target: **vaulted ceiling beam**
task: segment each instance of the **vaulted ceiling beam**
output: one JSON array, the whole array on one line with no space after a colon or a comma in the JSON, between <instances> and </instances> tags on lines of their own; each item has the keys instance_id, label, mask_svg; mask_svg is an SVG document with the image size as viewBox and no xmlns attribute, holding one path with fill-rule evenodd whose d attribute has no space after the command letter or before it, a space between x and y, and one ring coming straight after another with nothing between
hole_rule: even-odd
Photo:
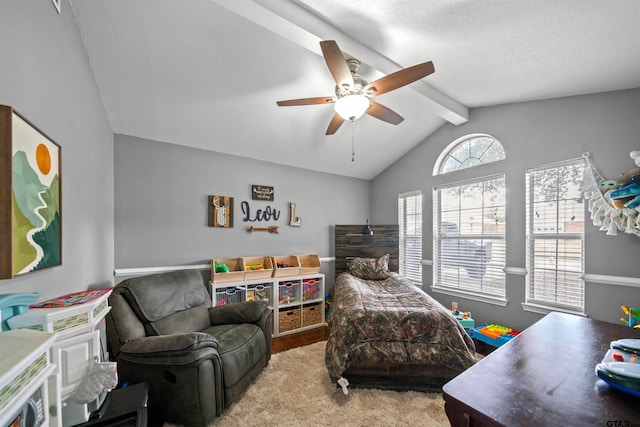
<instances>
[{"instance_id":1,"label":"vaulted ceiling beam","mask_svg":"<svg viewBox=\"0 0 640 427\"><path fill-rule=\"evenodd\" d=\"M383 74L389 74L405 67L366 46L307 10L292 2L288 2L268 0L211 0L217 4L321 56L320 41L330 39L336 40L342 49ZM468 108L425 82L421 80L406 87L425 97L431 106L433 113L453 124L458 125L468 121Z\"/></svg>"}]
</instances>

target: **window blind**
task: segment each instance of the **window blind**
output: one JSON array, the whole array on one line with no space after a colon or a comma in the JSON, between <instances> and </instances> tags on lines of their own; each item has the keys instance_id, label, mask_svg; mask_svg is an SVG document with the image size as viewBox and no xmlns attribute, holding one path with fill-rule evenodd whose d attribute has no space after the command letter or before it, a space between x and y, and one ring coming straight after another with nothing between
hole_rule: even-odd
<instances>
[{"instance_id":1,"label":"window blind","mask_svg":"<svg viewBox=\"0 0 640 427\"><path fill-rule=\"evenodd\" d=\"M527 248L526 255L528 271L526 282L526 302L533 303L553 308L564 308L583 311L584 307L584 283L582 279L584 272L584 203L581 198L580 187L584 170L584 159L575 159L537 168L528 169L526 173L527 217Z\"/></svg>"},{"instance_id":2,"label":"window blind","mask_svg":"<svg viewBox=\"0 0 640 427\"><path fill-rule=\"evenodd\" d=\"M499 297L505 297L506 230L505 223L505 175L498 175L459 183L445 185L434 188L434 286Z\"/></svg>"},{"instance_id":3,"label":"window blind","mask_svg":"<svg viewBox=\"0 0 640 427\"><path fill-rule=\"evenodd\" d=\"M412 192L399 195L398 200L399 246L399 254L400 274L417 283L422 283L422 194L419 192Z\"/></svg>"}]
</instances>

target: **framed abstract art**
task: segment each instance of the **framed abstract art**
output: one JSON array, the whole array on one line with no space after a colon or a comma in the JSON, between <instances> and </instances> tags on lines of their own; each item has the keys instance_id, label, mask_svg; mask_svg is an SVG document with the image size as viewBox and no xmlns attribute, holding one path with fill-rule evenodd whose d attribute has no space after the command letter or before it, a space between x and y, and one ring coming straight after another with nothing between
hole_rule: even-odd
<instances>
[{"instance_id":1,"label":"framed abstract art","mask_svg":"<svg viewBox=\"0 0 640 427\"><path fill-rule=\"evenodd\" d=\"M36 127L9 106L0 105L0 279L6 279L31 272L61 265L62 251L61 202L61 148Z\"/></svg>"}]
</instances>

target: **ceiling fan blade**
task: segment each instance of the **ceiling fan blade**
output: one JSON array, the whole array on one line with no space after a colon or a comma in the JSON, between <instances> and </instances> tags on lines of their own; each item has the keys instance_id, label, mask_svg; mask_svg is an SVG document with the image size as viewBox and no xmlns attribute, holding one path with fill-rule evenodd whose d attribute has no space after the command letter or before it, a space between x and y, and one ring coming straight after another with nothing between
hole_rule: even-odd
<instances>
[{"instance_id":1,"label":"ceiling fan blade","mask_svg":"<svg viewBox=\"0 0 640 427\"><path fill-rule=\"evenodd\" d=\"M342 52L334 40L329 40L325 41L321 41L320 44L324 58L331 74L336 83L340 87L347 85L352 88L354 84L352 75L349 67Z\"/></svg>"},{"instance_id":2,"label":"ceiling fan blade","mask_svg":"<svg viewBox=\"0 0 640 427\"><path fill-rule=\"evenodd\" d=\"M313 98L307 98L288 100L281 101L277 101L277 106L292 106L311 105L331 103L335 102L335 97L315 97Z\"/></svg>"},{"instance_id":3,"label":"ceiling fan blade","mask_svg":"<svg viewBox=\"0 0 640 427\"><path fill-rule=\"evenodd\" d=\"M345 120L337 113L335 113L328 127L325 135L332 135L336 133L336 132Z\"/></svg>"},{"instance_id":4,"label":"ceiling fan blade","mask_svg":"<svg viewBox=\"0 0 640 427\"><path fill-rule=\"evenodd\" d=\"M370 108L366 110L366 114L367 114L380 120L396 125L400 123L404 120L401 116L392 110L385 106L375 101L370 100Z\"/></svg>"},{"instance_id":5,"label":"ceiling fan blade","mask_svg":"<svg viewBox=\"0 0 640 427\"><path fill-rule=\"evenodd\" d=\"M421 79L434 72L433 62L429 61L424 63L409 67L390 74L370 83L365 87L365 91L371 89L375 90L374 97L396 89Z\"/></svg>"}]
</instances>

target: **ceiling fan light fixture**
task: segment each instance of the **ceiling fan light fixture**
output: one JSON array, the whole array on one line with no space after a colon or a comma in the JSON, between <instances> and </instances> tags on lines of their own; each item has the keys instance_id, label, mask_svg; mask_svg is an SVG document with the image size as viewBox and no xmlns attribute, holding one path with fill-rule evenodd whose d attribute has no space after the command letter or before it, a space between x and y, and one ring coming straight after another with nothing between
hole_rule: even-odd
<instances>
[{"instance_id":1,"label":"ceiling fan light fixture","mask_svg":"<svg viewBox=\"0 0 640 427\"><path fill-rule=\"evenodd\" d=\"M335 111L345 120L354 121L361 117L370 106L369 100L366 96L359 94L350 94L352 95L347 95L340 98L335 102L334 107Z\"/></svg>"},{"instance_id":2,"label":"ceiling fan light fixture","mask_svg":"<svg viewBox=\"0 0 640 427\"><path fill-rule=\"evenodd\" d=\"M277 101L277 106L292 106L326 104L333 103L335 112L324 135L333 135L346 120L354 122L366 113L372 117L390 124L397 125L404 120L401 116L389 108L377 102L373 98L380 95L400 88L423 78L434 72L434 67L431 61L409 67L384 76L370 83L357 73L360 63L357 59L348 57L343 53L334 40L326 40L320 42L323 57L336 84L334 91L336 96L328 97L316 97Z\"/></svg>"}]
</instances>

